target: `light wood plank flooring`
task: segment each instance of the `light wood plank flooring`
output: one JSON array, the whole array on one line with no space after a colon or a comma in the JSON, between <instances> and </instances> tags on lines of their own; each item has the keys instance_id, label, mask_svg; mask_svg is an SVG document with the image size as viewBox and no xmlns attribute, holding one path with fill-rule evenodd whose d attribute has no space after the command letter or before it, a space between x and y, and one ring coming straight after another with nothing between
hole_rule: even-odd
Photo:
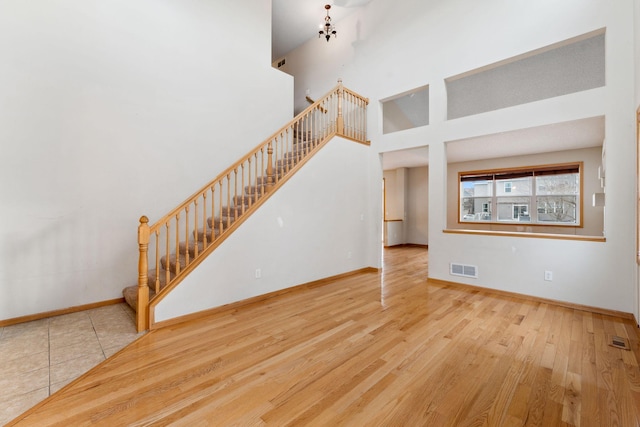
<instances>
[{"instance_id":1,"label":"light wood plank flooring","mask_svg":"<svg viewBox=\"0 0 640 427\"><path fill-rule=\"evenodd\" d=\"M323 286L275 297L269 300L148 333L17 420L16 426L80 425L281 426L534 426L638 426L640 418L640 375L636 329L630 320L494 294L479 290L427 282L427 250L419 248L385 249L383 273L365 273ZM608 333L629 338L633 352L606 345Z\"/></svg>"}]
</instances>

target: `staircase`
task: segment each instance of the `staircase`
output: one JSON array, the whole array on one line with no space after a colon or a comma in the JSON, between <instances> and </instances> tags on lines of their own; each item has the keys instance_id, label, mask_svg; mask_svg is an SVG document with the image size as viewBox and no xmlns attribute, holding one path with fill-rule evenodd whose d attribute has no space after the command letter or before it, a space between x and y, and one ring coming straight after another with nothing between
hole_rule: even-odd
<instances>
[{"instance_id":1,"label":"staircase","mask_svg":"<svg viewBox=\"0 0 640 427\"><path fill-rule=\"evenodd\" d=\"M367 99L343 87L340 79L338 85L266 140L152 226L146 216L141 217L138 232L138 240L140 252L138 284L123 289L123 295L127 303L137 311L137 327L139 331L153 327L155 306L166 295L255 211L320 149L336 135L366 144L366 113Z\"/></svg>"},{"instance_id":2,"label":"staircase","mask_svg":"<svg viewBox=\"0 0 640 427\"><path fill-rule=\"evenodd\" d=\"M155 268L148 271L149 300L156 295L156 281L158 281L158 291L162 291L170 281L175 279L176 274L180 271L180 266L187 266L187 251L190 259L194 259L197 253L202 253L208 242L212 242L216 239L242 216L248 213L250 207L267 194L268 175L266 169L263 175L256 177L254 184L245 186L243 195L231 197L231 205L222 206L220 216L206 218L206 226L192 232L193 240L179 242L177 254L176 252L160 257L160 275ZM283 159L277 161L277 165L274 171L275 179L282 180L287 173L291 172L296 164L318 146L320 140L312 138L310 131L302 132L294 129L293 149L284 153ZM136 311L138 306L138 285L125 287L123 294L126 302Z\"/></svg>"}]
</instances>

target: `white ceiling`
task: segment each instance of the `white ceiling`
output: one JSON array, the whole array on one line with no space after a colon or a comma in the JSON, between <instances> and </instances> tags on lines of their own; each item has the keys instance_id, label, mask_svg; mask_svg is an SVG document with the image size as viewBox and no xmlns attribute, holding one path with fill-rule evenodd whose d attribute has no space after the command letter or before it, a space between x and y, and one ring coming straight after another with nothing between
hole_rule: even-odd
<instances>
[{"instance_id":1,"label":"white ceiling","mask_svg":"<svg viewBox=\"0 0 640 427\"><path fill-rule=\"evenodd\" d=\"M326 13L324 6L329 3L332 7L329 12L337 31L337 37L340 37L340 28L338 22L343 18L372 0L272 0L272 61L282 58L287 53L312 38L318 38L319 26L323 24Z\"/></svg>"},{"instance_id":2,"label":"white ceiling","mask_svg":"<svg viewBox=\"0 0 640 427\"><path fill-rule=\"evenodd\" d=\"M604 116L590 118L507 132L447 142L446 147L447 160L449 163L552 152L602 146L605 137L604 126ZM383 170L390 170L402 167L416 167L429 165L428 147L417 148L385 152L382 157Z\"/></svg>"}]
</instances>

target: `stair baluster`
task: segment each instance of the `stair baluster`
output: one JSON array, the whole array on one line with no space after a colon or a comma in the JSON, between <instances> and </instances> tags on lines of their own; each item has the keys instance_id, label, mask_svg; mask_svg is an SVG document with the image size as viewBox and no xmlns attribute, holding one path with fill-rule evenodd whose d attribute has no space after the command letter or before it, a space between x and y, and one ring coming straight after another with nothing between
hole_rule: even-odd
<instances>
[{"instance_id":1,"label":"stair baluster","mask_svg":"<svg viewBox=\"0 0 640 427\"><path fill-rule=\"evenodd\" d=\"M267 165L266 172L267 176L266 191L269 192L271 191L274 185L274 179L273 156L273 149L272 142L269 142L267 150Z\"/></svg>"}]
</instances>

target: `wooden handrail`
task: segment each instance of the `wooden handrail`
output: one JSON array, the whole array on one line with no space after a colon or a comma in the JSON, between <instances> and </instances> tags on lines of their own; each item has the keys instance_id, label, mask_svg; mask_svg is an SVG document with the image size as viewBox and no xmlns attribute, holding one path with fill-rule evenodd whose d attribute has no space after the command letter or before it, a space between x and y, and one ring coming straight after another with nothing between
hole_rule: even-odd
<instances>
[{"instance_id":1,"label":"wooden handrail","mask_svg":"<svg viewBox=\"0 0 640 427\"><path fill-rule=\"evenodd\" d=\"M308 102L312 104L316 102L315 101L307 95L305 98ZM318 107L321 112L326 114L327 112L327 110L320 106Z\"/></svg>"},{"instance_id":2,"label":"wooden handrail","mask_svg":"<svg viewBox=\"0 0 640 427\"><path fill-rule=\"evenodd\" d=\"M188 274L254 211L267 199L269 195L305 163L309 157L336 134L357 142L366 143L366 115L367 99L343 87L340 79L335 87L235 163L193 194L177 207L149 227L147 217L141 217L138 232L139 256L137 318L138 331L152 327L155 305Z\"/></svg>"}]
</instances>

